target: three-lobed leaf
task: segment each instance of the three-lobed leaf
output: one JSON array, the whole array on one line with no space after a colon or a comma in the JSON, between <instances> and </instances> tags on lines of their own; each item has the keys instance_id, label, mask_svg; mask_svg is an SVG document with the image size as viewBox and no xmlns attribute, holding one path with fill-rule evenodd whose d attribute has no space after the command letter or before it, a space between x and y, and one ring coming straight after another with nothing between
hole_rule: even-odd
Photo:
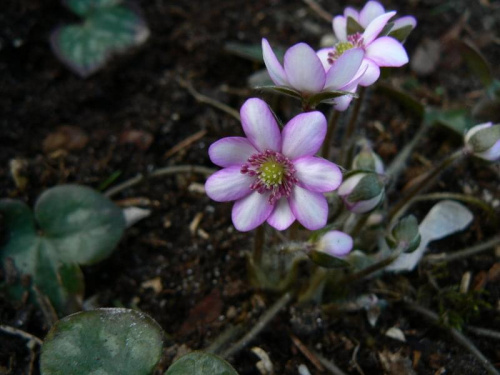
<instances>
[{"instance_id":1,"label":"three-lobed leaf","mask_svg":"<svg viewBox=\"0 0 500 375\"><path fill-rule=\"evenodd\" d=\"M164 375L238 375L232 366L227 362L221 358L213 354L196 351L182 357L171 365Z\"/></svg>"}]
</instances>

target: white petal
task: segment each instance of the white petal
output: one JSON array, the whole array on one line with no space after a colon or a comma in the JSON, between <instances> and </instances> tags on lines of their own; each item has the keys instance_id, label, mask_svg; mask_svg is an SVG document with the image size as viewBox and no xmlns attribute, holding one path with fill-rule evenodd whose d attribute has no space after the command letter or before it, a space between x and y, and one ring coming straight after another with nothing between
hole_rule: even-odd
<instances>
[{"instance_id":1,"label":"white petal","mask_svg":"<svg viewBox=\"0 0 500 375\"><path fill-rule=\"evenodd\" d=\"M314 93L319 92L323 89L325 81L325 72L322 64L315 52L311 47L304 43L299 43L288 49L284 57L284 67L287 78L292 87L299 91L307 93Z\"/></svg>"},{"instance_id":2,"label":"white petal","mask_svg":"<svg viewBox=\"0 0 500 375\"><path fill-rule=\"evenodd\" d=\"M277 58L269 43L267 39L263 38L262 43L263 59L269 74L271 78L276 85L289 86L284 69Z\"/></svg>"},{"instance_id":3,"label":"white petal","mask_svg":"<svg viewBox=\"0 0 500 375\"><path fill-rule=\"evenodd\" d=\"M359 85L364 86L364 87L369 86L376 82L380 76L380 70L379 66L369 59L365 57L362 64L360 69L365 69L365 71L359 82Z\"/></svg>"},{"instance_id":4,"label":"white petal","mask_svg":"<svg viewBox=\"0 0 500 375\"><path fill-rule=\"evenodd\" d=\"M413 30L415 28L417 23L416 19L412 16L404 16L394 21L394 25L391 31L393 31L409 26L411 26Z\"/></svg>"},{"instance_id":5,"label":"white petal","mask_svg":"<svg viewBox=\"0 0 500 375\"><path fill-rule=\"evenodd\" d=\"M499 140L491 147L488 150L481 152L474 153L474 155L488 161L496 161L500 159L500 140Z\"/></svg>"},{"instance_id":6,"label":"white petal","mask_svg":"<svg viewBox=\"0 0 500 375\"><path fill-rule=\"evenodd\" d=\"M274 205L269 204L268 200L269 196L269 193L261 194L255 191L245 197L235 202L232 211L232 220L236 229L243 232L254 229L263 223L269 216L274 208Z\"/></svg>"},{"instance_id":7,"label":"white petal","mask_svg":"<svg viewBox=\"0 0 500 375\"><path fill-rule=\"evenodd\" d=\"M205 185L205 189L208 196L215 201L222 202L230 201L239 199L251 193L250 185L254 182L255 178L241 173L239 166L233 166L231 167L225 168L215 173L208 178Z\"/></svg>"},{"instance_id":8,"label":"white petal","mask_svg":"<svg viewBox=\"0 0 500 375\"><path fill-rule=\"evenodd\" d=\"M385 13L385 9L379 2L375 1L368 1L360 12L359 18L361 26L365 28L376 18L381 15Z\"/></svg>"},{"instance_id":9,"label":"white petal","mask_svg":"<svg viewBox=\"0 0 500 375\"><path fill-rule=\"evenodd\" d=\"M300 114L291 119L285 126L282 133L283 142L282 149L283 154L292 160L304 156L310 156L315 154L321 146L325 138L327 125L326 124L326 119L322 113L317 111Z\"/></svg>"},{"instance_id":10,"label":"white petal","mask_svg":"<svg viewBox=\"0 0 500 375\"><path fill-rule=\"evenodd\" d=\"M240 137L226 137L217 141L210 146L208 151L211 161L215 164L222 167L237 166L241 166L247 161L249 157L258 152L246 138Z\"/></svg>"},{"instance_id":11,"label":"white petal","mask_svg":"<svg viewBox=\"0 0 500 375\"><path fill-rule=\"evenodd\" d=\"M353 240L351 236L343 232L337 230L333 230L328 232L322 236L318 244L318 250L326 253L330 255L339 257L347 255L351 251L353 247Z\"/></svg>"},{"instance_id":12,"label":"white petal","mask_svg":"<svg viewBox=\"0 0 500 375\"><path fill-rule=\"evenodd\" d=\"M374 209L379 204L382 199L384 195L384 191L381 192L381 193L373 198L367 200L356 202L348 202L347 200L343 200L349 210L349 211L359 214L366 213Z\"/></svg>"},{"instance_id":13,"label":"white petal","mask_svg":"<svg viewBox=\"0 0 500 375\"><path fill-rule=\"evenodd\" d=\"M342 184L340 186L337 192L339 196L343 197L349 195L354 189L360 181L360 180L368 174L365 173L357 173L353 175L344 180Z\"/></svg>"},{"instance_id":14,"label":"white petal","mask_svg":"<svg viewBox=\"0 0 500 375\"><path fill-rule=\"evenodd\" d=\"M292 212L289 204L287 198L281 198L276 204L274 209L270 216L268 217L267 221L270 225L276 229L281 231L286 229L295 221L295 217Z\"/></svg>"},{"instance_id":15,"label":"white petal","mask_svg":"<svg viewBox=\"0 0 500 375\"><path fill-rule=\"evenodd\" d=\"M354 48L345 52L336 60L326 75L325 90L338 90L340 89L351 81L359 70L365 54L362 48Z\"/></svg>"},{"instance_id":16,"label":"white petal","mask_svg":"<svg viewBox=\"0 0 500 375\"><path fill-rule=\"evenodd\" d=\"M396 13L395 11L392 11L379 16L371 22L367 27L363 34L363 42L365 46L368 46L380 33L383 29L387 23Z\"/></svg>"},{"instance_id":17,"label":"white petal","mask_svg":"<svg viewBox=\"0 0 500 375\"><path fill-rule=\"evenodd\" d=\"M332 24L335 35L338 40L343 42L347 41L347 21L346 17L342 16L337 16L333 18Z\"/></svg>"},{"instance_id":18,"label":"white petal","mask_svg":"<svg viewBox=\"0 0 500 375\"><path fill-rule=\"evenodd\" d=\"M408 63L408 56L404 48L400 42L391 37L386 36L377 39L370 44L366 49L366 57L375 63L380 67L399 67L407 63Z\"/></svg>"},{"instance_id":19,"label":"white petal","mask_svg":"<svg viewBox=\"0 0 500 375\"><path fill-rule=\"evenodd\" d=\"M297 185L292 189L292 193L289 199L291 210L299 222L306 228L310 230L316 230L322 228L326 225L328 213L328 205L326 199L322 194L309 191Z\"/></svg>"},{"instance_id":20,"label":"white petal","mask_svg":"<svg viewBox=\"0 0 500 375\"><path fill-rule=\"evenodd\" d=\"M355 21L359 23L360 22L359 17L359 12L355 9L351 7L346 7L344 11L344 14L345 18L350 17L354 19Z\"/></svg>"},{"instance_id":21,"label":"white petal","mask_svg":"<svg viewBox=\"0 0 500 375\"><path fill-rule=\"evenodd\" d=\"M300 185L308 190L316 192L325 192L332 191L338 188L342 181L342 173L339 167L335 164L327 160L321 158L308 156L295 160L294 164L296 171L296 176L299 181Z\"/></svg>"},{"instance_id":22,"label":"white petal","mask_svg":"<svg viewBox=\"0 0 500 375\"><path fill-rule=\"evenodd\" d=\"M479 124L475 126L468 130L466 134L464 139L465 143L468 143L471 137L475 134L480 130L493 126L493 124L492 122L489 122L485 123Z\"/></svg>"},{"instance_id":23,"label":"white petal","mask_svg":"<svg viewBox=\"0 0 500 375\"><path fill-rule=\"evenodd\" d=\"M266 103L262 100L257 98L249 98L243 105L240 110L241 121L243 129L248 139L258 151L263 152L267 150L280 151L281 149L281 136L279 127L273 114Z\"/></svg>"},{"instance_id":24,"label":"white petal","mask_svg":"<svg viewBox=\"0 0 500 375\"><path fill-rule=\"evenodd\" d=\"M322 64L325 71L326 72L328 72L332 65L328 62L329 54L334 51L333 48L325 48L318 50L316 53Z\"/></svg>"}]
</instances>

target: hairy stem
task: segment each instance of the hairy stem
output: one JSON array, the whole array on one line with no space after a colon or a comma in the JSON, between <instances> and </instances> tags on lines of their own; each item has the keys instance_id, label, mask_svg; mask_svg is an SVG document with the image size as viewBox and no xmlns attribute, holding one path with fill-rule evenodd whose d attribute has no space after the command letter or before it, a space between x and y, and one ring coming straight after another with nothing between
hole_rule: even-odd
<instances>
[{"instance_id":1,"label":"hairy stem","mask_svg":"<svg viewBox=\"0 0 500 375\"><path fill-rule=\"evenodd\" d=\"M362 106L366 91L366 87L361 87L359 93L359 97L355 103L352 113L350 118L341 144L340 159L341 165L348 167L351 159L349 155L351 151L353 140L353 135L356 129L357 122L361 107Z\"/></svg>"}]
</instances>

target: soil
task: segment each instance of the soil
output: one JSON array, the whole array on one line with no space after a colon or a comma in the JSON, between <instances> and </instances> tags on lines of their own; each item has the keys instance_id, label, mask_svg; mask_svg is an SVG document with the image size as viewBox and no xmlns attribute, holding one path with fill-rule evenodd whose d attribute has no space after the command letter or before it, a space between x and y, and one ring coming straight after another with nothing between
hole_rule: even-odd
<instances>
[{"instance_id":1,"label":"soil","mask_svg":"<svg viewBox=\"0 0 500 375\"><path fill-rule=\"evenodd\" d=\"M66 69L52 54L47 38L55 27L76 20L57 0L6 1L0 15L0 196L18 198L32 204L43 190L62 183L77 183L104 190L133 177L165 166L190 165L213 167L207 155L207 146L221 137L241 134L240 124L228 114L196 100L178 81L184 78L200 93L238 109L247 97L263 95L247 88L247 78L263 66L224 51L227 42L258 44L263 36L285 47L303 40L317 47L322 36L331 32L331 26L300 0L138 1L152 34L144 45L115 58L96 74L83 80ZM121 206L138 205L152 210L152 215L129 228L113 255L99 264L83 268L86 282L85 300L88 306L120 306L137 308L153 316L170 336L165 365L176 355L189 350L206 348L231 324L244 323L251 326L280 295L252 287L247 280L247 252L251 247L252 233L238 233L231 224L230 205L213 202L203 192L204 175L187 173L147 180L112 197ZM229 359L241 375L260 374L255 365L258 359L249 349L256 346L268 353L276 374L298 374L298 365L305 364L313 375L321 372L293 340L293 336L350 374L443 374L485 374L479 362L451 337L399 303L388 303L374 328L368 322L365 311L329 314L314 305L303 306L293 302L247 347ZM384 1L385 7L416 16L419 23L405 45L411 56L424 40L442 42L441 61L426 76L420 76L409 66L393 71L385 83L410 90L420 101L444 108L469 107L481 96L482 85L461 60L453 43L447 41L452 33L472 41L492 63L494 76L499 77L500 6L492 1L451 1L417 0L406 2ZM444 289L458 286L465 272L470 272L476 281L499 264L491 250L437 269L425 266L409 274L387 275L359 283L342 292L347 299L378 290L396 290L418 299L430 309L439 312L439 301L430 297L433 283ZM393 101L372 88L361 116L362 128L387 163L414 136L420 120ZM499 198L499 169L469 159L443 175L435 191L472 192L481 197ZM430 129L399 183L399 189L461 143L460 137L443 128ZM24 338L0 331L0 374L38 374L38 348L29 349ZM0 292L0 323L43 338L49 327L39 307L12 301ZM432 252L452 251L489 238L498 231L481 210L473 208L475 219L469 230L433 244ZM500 331L500 286L497 280L483 283L481 299L488 304L470 317L469 324ZM500 355L498 340L471 335L471 339L490 361L499 367ZM295 102L266 95L281 119L290 119L299 109ZM345 6L362 7L363 1L319 1L320 5L333 14L340 14ZM17 160L27 185L20 188L12 176L12 160ZM384 334L392 326L405 332L406 342L397 341ZM201 136L172 154L171 149L198 131ZM431 204L423 203L414 212L421 220ZM193 231L191 227L195 219L201 221ZM459 24L465 13L467 21Z\"/></svg>"}]
</instances>

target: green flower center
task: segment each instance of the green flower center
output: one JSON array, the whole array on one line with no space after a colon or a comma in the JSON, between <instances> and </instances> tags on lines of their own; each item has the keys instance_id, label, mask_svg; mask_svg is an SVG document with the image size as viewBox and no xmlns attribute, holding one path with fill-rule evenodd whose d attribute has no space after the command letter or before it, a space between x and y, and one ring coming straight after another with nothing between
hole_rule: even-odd
<instances>
[{"instance_id":1,"label":"green flower center","mask_svg":"<svg viewBox=\"0 0 500 375\"><path fill-rule=\"evenodd\" d=\"M354 46L352 43L348 42L339 42L335 47L338 54L340 56L345 52L348 50L352 49Z\"/></svg>"},{"instance_id":2,"label":"green flower center","mask_svg":"<svg viewBox=\"0 0 500 375\"><path fill-rule=\"evenodd\" d=\"M265 185L269 187L278 185L282 183L284 174L285 173L285 169L283 164L277 162L274 158L270 158L260 166L259 170L260 174L260 179Z\"/></svg>"}]
</instances>

